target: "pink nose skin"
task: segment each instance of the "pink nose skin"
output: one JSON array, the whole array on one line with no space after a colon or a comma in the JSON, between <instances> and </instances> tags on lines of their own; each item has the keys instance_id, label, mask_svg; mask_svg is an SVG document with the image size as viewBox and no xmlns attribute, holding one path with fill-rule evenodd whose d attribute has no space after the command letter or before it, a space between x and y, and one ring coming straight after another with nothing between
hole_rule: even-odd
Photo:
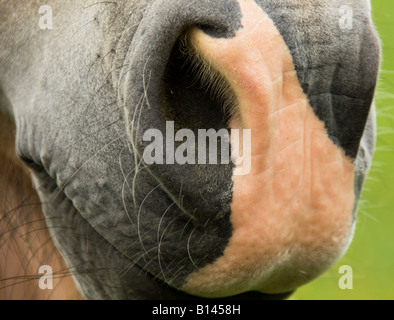
<instances>
[{"instance_id":1,"label":"pink nose skin","mask_svg":"<svg viewBox=\"0 0 394 320\"><path fill-rule=\"evenodd\" d=\"M232 39L212 38L196 27L190 33L190 40L198 54L228 81L237 98L239 116L230 122L231 129L252 129L251 170L248 175L233 175L234 185L231 218L233 233L223 255L214 262L190 275L182 290L192 294L207 297L219 297L233 295L252 290L267 293L278 293L291 291L323 273L343 255L349 245L353 233L354 177L355 169L351 160L329 139L323 123L315 115L297 78L290 52L272 21L253 0L239 0L243 18L242 27Z\"/></svg>"}]
</instances>

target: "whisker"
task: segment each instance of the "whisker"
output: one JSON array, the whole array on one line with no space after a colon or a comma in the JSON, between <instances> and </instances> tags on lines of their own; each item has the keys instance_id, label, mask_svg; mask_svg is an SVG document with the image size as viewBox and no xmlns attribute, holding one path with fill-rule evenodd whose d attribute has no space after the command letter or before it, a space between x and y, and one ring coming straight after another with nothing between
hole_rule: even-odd
<instances>
[{"instance_id":1,"label":"whisker","mask_svg":"<svg viewBox=\"0 0 394 320\"><path fill-rule=\"evenodd\" d=\"M146 250L144 244L144 242L141 236L141 213L144 203L148 198L160 185L159 183L158 185L151 190L144 198L141 203L137 214L137 233L142 249L144 252L145 254Z\"/></svg>"},{"instance_id":2,"label":"whisker","mask_svg":"<svg viewBox=\"0 0 394 320\"><path fill-rule=\"evenodd\" d=\"M164 236L167 230L176 219L175 217L172 221L171 220L165 229L164 230L161 236L160 235L160 231L161 225L164 219L164 217L167 213L169 210L175 203L174 202L170 205L169 205L165 212L163 214L161 218L158 226L157 237L157 241L158 245L157 250L157 254L160 270L161 273L165 281L167 280L162 264L161 249L161 244L162 246Z\"/></svg>"},{"instance_id":3,"label":"whisker","mask_svg":"<svg viewBox=\"0 0 394 320\"><path fill-rule=\"evenodd\" d=\"M196 226L190 234L188 238L187 244L187 248L188 256L190 260L196 269L197 270L198 270L198 266L195 263L191 255L190 246L190 242L193 234L197 228Z\"/></svg>"},{"instance_id":4,"label":"whisker","mask_svg":"<svg viewBox=\"0 0 394 320\"><path fill-rule=\"evenodd\" d=\"M100 1L93 3L85 6L85 7L82 8L85 9L86 9L96 5L105 4L103 5L111 4L115 4L117 7L118 3L115 1Z\"/></svg>"}]
</instances>

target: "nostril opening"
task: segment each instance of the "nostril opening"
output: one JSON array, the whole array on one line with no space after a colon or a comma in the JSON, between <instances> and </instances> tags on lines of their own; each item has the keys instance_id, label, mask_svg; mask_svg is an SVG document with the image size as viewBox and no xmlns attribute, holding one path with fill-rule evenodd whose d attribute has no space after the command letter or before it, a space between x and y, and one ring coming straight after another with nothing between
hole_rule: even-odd
<instances>
[{"instance_id":1,"label":"nostril opening","mask_svg":"<svg viewBox=\"0 0 394 320\"><path fill-rule=\"evenodd\" d=\"M161 105L162 113L167 121L174 120L180 128L186 128L194 130L203 129L214 129L218 130L228 127L228 121L230 120L236 105L236 98L227 81L216 72L209 67L196 53L188 38L188 31L180 36L173 49L169 59L163 79L162 92L162 101Z\"/></svg>"}]
</instances>

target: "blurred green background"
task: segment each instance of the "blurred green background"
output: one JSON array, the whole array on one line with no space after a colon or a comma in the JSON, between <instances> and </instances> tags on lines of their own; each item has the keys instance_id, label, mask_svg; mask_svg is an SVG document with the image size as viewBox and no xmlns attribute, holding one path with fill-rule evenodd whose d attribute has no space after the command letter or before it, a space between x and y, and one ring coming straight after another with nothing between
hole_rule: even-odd
<instances>
[{"instance_id":1,"label":"blurred green background","mask_svg":"<svg viewBox=\"0 0 394 320\"><path fill-rule=\"evenodd\" d=\"M394 299L394 146L394 0L371 0L373 18L382 42L383 56L382 68L375 100L377 110L378 132L377 148L372 168L364 189L359 209L355 235L349 250L339 263L325 274L309 284L302 287L290 298L299 300L310 299ZM340 277L344 275L337 273L341 265L350 265L353 270L353 290L341 290L338 285Z\"/></svg>"}]
</instances>

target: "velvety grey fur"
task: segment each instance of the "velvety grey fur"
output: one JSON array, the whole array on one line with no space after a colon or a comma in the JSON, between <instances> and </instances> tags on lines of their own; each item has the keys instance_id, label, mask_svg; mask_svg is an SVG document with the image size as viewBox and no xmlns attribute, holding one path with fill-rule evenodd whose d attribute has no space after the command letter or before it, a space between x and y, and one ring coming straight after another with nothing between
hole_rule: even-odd
<instances>
[{"instance_id":1,"label":"velvety grey fur","mask_svg":"<svg viewBox=\"0 0 394 320\"><path fill-rule=\"evenodd\" d=\"M32 170L48 225L55 242L74 274L81 292L88 298L187 298L186 294L177 291L190 273L213 261L221 255L231 235L230 204L232 196L232 165L179 165L145 166L140 158L145 145L141 138L144 131L150 128L164 129L166 120L175 120L181 128L224 128L226 124L216 103L197 88L185 86L190 81L184 73L177 77L167 75L178 71L167 62L176 59L177 41L188 28L195 24L214 37L231 37L242 27L239 6L235 0L144 0L94 3L85 1L22 1L0 0L0 106L14 118L17 128L17 149L20 156ZM372 158L375 138L375 121L372 103L379 62L379 44L371 21L369 2L364 0L350 0L354 13L353 30L342 30L339 26L339 8L344 2L337 0L256 0L277 26L292 54L299 80L316 114L325 123L329 137L357 163L355 193L358 198ZM38 8L45 3L53 8L54 30L38 29Z\"/></svg>"}]
</instances>

